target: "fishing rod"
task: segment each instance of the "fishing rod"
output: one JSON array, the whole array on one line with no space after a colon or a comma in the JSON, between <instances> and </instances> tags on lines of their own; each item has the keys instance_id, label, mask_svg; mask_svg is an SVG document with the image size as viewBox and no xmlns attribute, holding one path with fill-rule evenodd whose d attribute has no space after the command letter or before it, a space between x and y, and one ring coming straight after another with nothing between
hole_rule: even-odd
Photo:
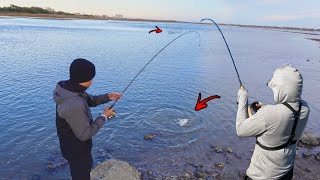
<instances>
[{"instance_id":1,"label":"fishing rod","mask_svg":"<svg viewBox=\"0 0 320 180\"><path fill-rule=\"evenodd\" d=\"M239 83L240 83L240 87L242 86L242 82L241 80L236 66L232 55L230 49L226 40L220 28L216 22L209 18L204 18L206 19L202 19L200 22L208 20L209 21L213 22L213 24L217 27L221 34L226 45L232 61L233 63L233 65L235 69L238 79Z\"/></svg>"},{"instance_id":2,"label":"fishing rod","mask_svg":"<svg viewBox=\"0 0 320 180\"><path fill-rule=\"evenodd\" d=\"M127 91L129 87L142 72L157 56L171 44L178 39L185 35L190 33L194 33L198 34L199 38L199 47L200 45L200 34L198 32L194 31L190 31L185 33L184 33L180 35L174 39L165 46L156 54L150 59L147 63L136 75L130 82L122 92L121 94L123 94ZM118 101L120 99L116 99L118 100L115 100L113 104L109 107L110 109L113 108Z\"/></svg>"}]
</instances>

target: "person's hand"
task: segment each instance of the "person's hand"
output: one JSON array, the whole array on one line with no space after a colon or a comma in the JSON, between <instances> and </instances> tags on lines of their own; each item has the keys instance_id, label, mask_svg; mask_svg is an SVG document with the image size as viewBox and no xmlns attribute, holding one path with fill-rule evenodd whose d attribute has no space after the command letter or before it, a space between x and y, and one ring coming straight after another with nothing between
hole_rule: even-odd
<instances>
[{"instance_id":1,"label":"person's hand","mask_svg":"<svg viewBox=\"0 0 320 180\"><path fill-rule=\"evenodd\" d=\"M255 105L257 109L259 109L264 105L259 103L261 102L257 102Z\"/></svg>"},{"instance_id":2,"label":"person's hand","mask_svg":"<svg viewBox=\"0 0 320 180\"><path fill-rule=\"evenodd\" d=\"M114 101L120 99L122 95L121 93L114 92L112 93L108 93L108 97L109 99Z\"/></svg>"},{"instance_id":3,"label":"person's hand","mask_svg":"<svg viewBox=\"0 0 320 180\"><path fill-rule=\"evenodd\" d=\"M238 96L239 94L240 93L247 93L248 92L246 88L242 85L241 85L238 91Z\"/></svg>"},{"instance_id":4,"label":"person's hand","mask_svg":"<svg viewBox=\"0 0 320 180\"><path fill-rule=\"evenodd\" d=\"M237 99L237 105L239 102L239 100L242 96L246 98L248 97L248 92L243 85L241 85L238 91L236 101Z\"/></svg>"},{"instance_id":5,"label":"person's hand","mask_svg":"<svg viewBox=\"0 0 320 180\"><path fill-rule=\"evenodd\" d=\"M108 118L113 116L114 114L114 110L112 108L108 107L106 107L103 112L103 114L105 114Z\"/></svg>"}]
</instances>

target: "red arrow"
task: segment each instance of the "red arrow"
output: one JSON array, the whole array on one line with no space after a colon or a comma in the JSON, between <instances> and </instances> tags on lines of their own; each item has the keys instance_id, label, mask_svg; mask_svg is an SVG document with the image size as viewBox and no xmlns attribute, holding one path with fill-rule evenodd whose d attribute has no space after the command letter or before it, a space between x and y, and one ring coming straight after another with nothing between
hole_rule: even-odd
<instances>
[{"instance_id":1,"label":"red arrow","mask_svg":"<svg viewBox=\"0 0 320 180\"><path fill-rule=\"evenodd\" d=\"M149 34L153 32L160 33L163 31L158 27L156 26L155 25L156 29L149 31Z\"/></svg>"},{"instance_id":2,"label":"red arrow","mask_svg":"<svg viewBox=\"0 0 320 180\"><path fill-rule=\"evenodd\" d=\"M197 103L195 107L196 112L197 111L201 111L199 110L207 108L208 105L206 103L211 100L219 98L221 98L221 97L217 95L211 96L207 98L205 98L205 99L201 101L201 93L199 93L199 95Z\"/></svg>"}]
</instances>

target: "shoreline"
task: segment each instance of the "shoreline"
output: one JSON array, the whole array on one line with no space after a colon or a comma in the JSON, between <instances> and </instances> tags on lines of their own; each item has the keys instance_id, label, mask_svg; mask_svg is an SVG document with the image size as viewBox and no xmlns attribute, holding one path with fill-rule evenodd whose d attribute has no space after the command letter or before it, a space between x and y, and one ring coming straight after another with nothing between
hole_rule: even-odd
<instances>
[{"instance_id":1,"label":"shoreline","mask_svg":"<svg viewBox=\"0 0 320 180\"><path fill-rule=\"evenodd\" d=\"M191 23L196 24L198 23L188 22L179 21L171 20L158 20L148 19L120 18L103 17L91 15L68 15L48 14L40 14L20 13L1 13L0 11L0 18L6 17L13 18L25 18L44 19L52 19L57 20L55 19L64 20L75 20L79 19L79 20L83 19L94 20L104 20L109 21L107 20L120 21L131 21L138 22L136 21L145 22L158 22L177 23Z\"/></svg>"},{"instance_id":2,"label":"shoreline","mask_svg":"<svg viewBox=\"0 0 320 180\"><path fill-rule=\"evenodd\" d=\"M69 15L47 14L41 14L19 13L6 13L0 12L0 18L29 18L40 19L67 20L79 20L83 19L92 20L103 20L110 21L108 20L117 21L122 21L143 22L155 22L176 23L197 24L208 24L210 23L190 22L171 20L157 20L153 19L123 18L119 18L105 17L90 15ZM220 23L218 24L222 26L237 27L253 28L257 29L276 30L282 30L299 31L320 32L320 29L304 28L290 27L268 26L249 25L231 24Z\"/></svg>"},{"instance_id":3,"label":"shoreline","mask_svg":"<svg viewBox=\"0 0 320 180\"><path fill-rule=\"evenodd\" d=\"M242 180L244 177L249 166L254 149L250 147L243 153L239 152L235 147L229 147L217 146L210 143L209 152L206 157L199 157L199 159L186 159L186 161L183 165L179 166L179 172L173 173L168 173L162 169L151 169L147 167L135 166L134 163L119 159L112 159L107 158L97 165L91 172L92 179L97 180L105 180L112 179L125 180L129 179L136 180L198 180L204 180L215 179L219 180L230 179L237 179ZM314 133L305 132L297 145L297 149L294 168L294 179L315 180L320 179L319 169L320 167L320 136ZM62 167L66 167L67 163L61 156L60 152L57 151L56 157L52 159L53 161L48 161L48 171L55 171Z\"/></svg>"}]
</instances>

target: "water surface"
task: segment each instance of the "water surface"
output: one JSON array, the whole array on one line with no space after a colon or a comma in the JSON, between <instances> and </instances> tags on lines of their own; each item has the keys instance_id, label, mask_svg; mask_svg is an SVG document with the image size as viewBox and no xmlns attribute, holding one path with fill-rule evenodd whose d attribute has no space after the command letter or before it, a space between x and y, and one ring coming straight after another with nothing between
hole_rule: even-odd
<instances>
[{"instance_id":1,"label":"water surface","mask_svg":"<svg viewBox=\"0 0 320 180\"><path fill-rule=\"evenodd\" d=\"M117 117L106 124L94 138L93 156L95 165L110 158L114 158L127 161L141 170L148 169L159 175L172 175L182 173L186 164L193 161L200 161L206 164L212 163L207 158L211 145L231 147L240 155L245 155L254 146L254 139L239 139L235 134L236 103L236 95L239 85L227 50L221 37L213 26L193 24L103 21L89 20L56 20L13 18L0 18L0 68L1 76L0 101L0 145L0 177L4 179L38 178L67 179L70 175L67 165L48 171L48 162L58 159L60 155L55 126L55 104L51 97L57 81L68 79L69 64L76 58L86 58L96 65L97 74L88 92L94 94L106 93L113 91L122 91L139 70L165 45L180 34L189 31L198 31L201 36L201 46L199 47L198 35L193 33L188 34L178 40L160 54L136 80L115 108L118 112ZM273 103L272 91L265 85L277 67L286 63L292 63L302 72L304 79L303 97L309 104L311 112L306 130L319 133L320 100L318 94L320 87L319 67L320 63L320 44L307 38L320 38L319 35L304 34L235 27L222 27L231 48L243 82L249 91L250 101L258 100ZM200 91L203 97L220 94L221 98L208 102L208 108L199 112L193 110ZM244 163L235 163L225 169L247 168L249 160ZM165 31L160 34L147 34L156 24ZM181 119L189 119L189 126L181 127L176 123ZM156 134L156 138L152 141L143 140L144 134ZM103 109L103 105L92 109L93 116L97 116Z\"/></svg>"}]
</instances>

